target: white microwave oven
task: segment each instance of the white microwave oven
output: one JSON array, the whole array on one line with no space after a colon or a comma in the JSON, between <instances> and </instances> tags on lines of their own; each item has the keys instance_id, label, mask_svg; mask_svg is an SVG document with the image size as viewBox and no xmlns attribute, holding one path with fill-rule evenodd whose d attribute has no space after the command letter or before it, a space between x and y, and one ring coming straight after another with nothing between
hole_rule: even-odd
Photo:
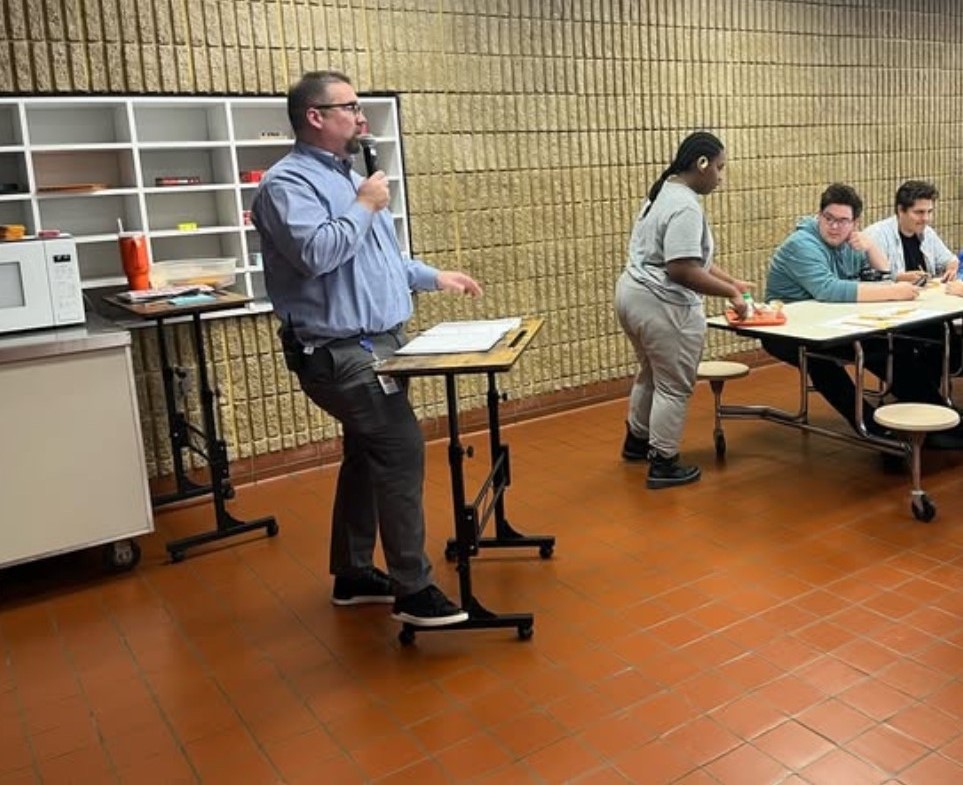
<instances>
[{"instance_id":1,"label":"white microwave oven","mask_svg":"<svg viewBox=\"0 0 963 785\"><path fill-rule=\"evenodd\" d=\"M42 239L32 238L14 241L0 241L0 333L68 325L83 322L85 318L76 244L71 236Z\"/></svg>"}]
</instances>

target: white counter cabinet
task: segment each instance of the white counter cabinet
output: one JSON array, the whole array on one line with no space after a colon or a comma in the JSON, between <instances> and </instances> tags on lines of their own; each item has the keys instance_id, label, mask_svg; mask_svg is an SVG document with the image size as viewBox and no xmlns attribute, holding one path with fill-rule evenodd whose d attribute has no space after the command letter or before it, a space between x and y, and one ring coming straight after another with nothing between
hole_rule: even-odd
<instances>
[{"instance_id":1,"label":"white counter cabinet","mask_svg":"<svg viewBox=\"0 0 963 785\"><path fill-rule=\"evenodd\" d=\"M0 567L95 545L104 545L108 566L119 570L131 568L139 561L140 550L133 537L154 531L134 381L129 332L82 327L0 336Z\"/></svg>"}]
</instances>

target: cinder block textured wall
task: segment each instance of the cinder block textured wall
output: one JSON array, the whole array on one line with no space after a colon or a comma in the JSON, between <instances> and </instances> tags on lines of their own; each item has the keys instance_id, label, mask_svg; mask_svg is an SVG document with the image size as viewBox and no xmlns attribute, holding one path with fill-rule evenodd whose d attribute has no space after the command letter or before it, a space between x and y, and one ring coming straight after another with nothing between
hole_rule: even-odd
<instances>
[{"instance_id":1,"label":"cinder block textured wall","mask_svg":"<svg viewBox=\"0 0 963 785\"><path fill-rule=\"evenodd\" d=\"M612 314L612 289L623 262L627 237L645 191L686 133L699 127L717 131L728 145L730 166L725 187L706 202L723 266L761 284L768 256L800 216L814 211L819 192L831 180L849 181L861 191L870 221L889 213L895 187L909 176L935 180L942 191L936 226L954 248L963 243L960 180L963 164L963 5L955 0L324 0L3 0L0 16L0 92L281 94L304 70L333 67L349 72L359 89L400 91L415 252L432 264L468 270L486 284L486 297L476 303L440 296L419 296L415 326L443 319L537 313L548 318L546 330L507 381L513 396L532 400L629 376L634 364ZM270 315L216 322L211 337L222 423L235 461L296 449L306 456L336 433L331 421L306 404L279 360ZM152 334L142 331L137 340L140 383L152 473L163 475L171 469ZM443 392L439 384L415 382L415 399L424 418L443 413ZM729 336L710 334L707 353L715 357L750 348ZM480 385L466 382L462 391L466 407L483 405ZM191 362L185 334L178 338L185 362Z\"/></svg>"}]
</instances>

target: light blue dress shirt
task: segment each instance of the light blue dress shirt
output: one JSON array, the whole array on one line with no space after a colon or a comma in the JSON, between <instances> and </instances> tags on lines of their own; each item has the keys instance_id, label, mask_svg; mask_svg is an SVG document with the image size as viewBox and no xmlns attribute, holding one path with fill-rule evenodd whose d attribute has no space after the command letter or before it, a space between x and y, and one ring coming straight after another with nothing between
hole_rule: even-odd
<instances>
[{"instance_id":1,"label":"light blue dress shirt","mask_svg":"<svg viewBox=\"0 0 963 785\"><path fill-rule=\"evenodd\" d=\"M266 289L278 318L293 327L297 339L304 345L321 345L333 339L384 332L406 321L412 313L411 291L437 290L438 271L422 262L401 256L391 214L387 208L374 213L357 201L357 191L362 178L351 169L351 163L299 140L290 152L264 175L252 205L252 220L261 237Z\"/></svg>"}]
</instances>

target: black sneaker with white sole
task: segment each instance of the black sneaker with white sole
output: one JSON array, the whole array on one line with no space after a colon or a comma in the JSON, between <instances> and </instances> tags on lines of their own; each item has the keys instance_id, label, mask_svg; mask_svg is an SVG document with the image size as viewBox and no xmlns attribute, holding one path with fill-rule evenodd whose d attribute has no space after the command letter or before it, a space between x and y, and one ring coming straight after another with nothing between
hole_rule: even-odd
<instances>
[{"instance_id":1,"label":"black sneaker with white sole","mask_svg":"<svg viewBox=\"0 0 963 785\"><path fill-rule=\"evenodd\" d=\"M336 576L330 602L336 605L345 606L380 603L386 604L395 602L395 593L388 575L375 567L371 567L366 572L356 576Z\"/></svg>"},{"instance_id":2,"label":"black sneaker with white sole","mask_svg":"<svg viewBox=\"0 0 963 785\"><path fill-rule=\"evenodd\" d=\"M396 599L393 606L392 619L421 627L438 627L454 624L468 620L468 614L448 599L443 592L434 585L430 585L419 591Z\"/></svg>"}]
</instances>

